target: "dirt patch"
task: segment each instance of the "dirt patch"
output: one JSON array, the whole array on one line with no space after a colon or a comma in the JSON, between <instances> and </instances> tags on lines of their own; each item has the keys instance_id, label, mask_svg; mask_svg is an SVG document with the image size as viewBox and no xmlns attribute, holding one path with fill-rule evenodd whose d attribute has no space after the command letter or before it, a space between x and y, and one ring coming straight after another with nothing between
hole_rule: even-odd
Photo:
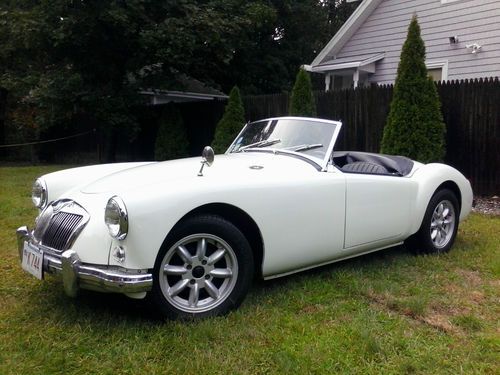
<instances>
[{"instance_id":1,"label":"dirt patch","mask_svg":"<svg viewBox=\"0 0 500 375\"><path fill-rule=\"evenodd\" d=\"M301 313L306 314L313 314L319 312L324 309L323 306L319 305L307 305L300 310Z\"/></svg>"},{"instance_id":2,"label":"dirt patch","mask_svg":"<svg viewBox=\"0 0 500 375\"><path fill-rule=\"evenodd\" d=\"M439 330L446 332L450 332L455 333L459 332L458 328L451 323L448 316L437 313L430 313L422 317L418 317L418 320L423 322Z\"/></svg>"},{"instance_id":3,"label":"dirt patch","mask_svg":"<svg viewBox=\"0 0 500 375\"><path fill-rule=\"evenodd\" d=\"M497 279L489 281L489 283L491 286L500 288L500 279Z\"/></svg>"},{"instance_id":4,"label":"dirt patch","mask_svg":"<svg viewBox=\"0 0 500 375\"><path fill-rule=\"evenodd\" d=\"M484 293L475 290L470 293L471 300L477 304L480 304L484 301L485 297Z\"/></svg>"},{"instance_id":5,"label":"dirt patch","mask_svg":"<svg viewBox=\"0 0 500 375\"><path fill-rule=\"evenodd\" d=\"M453 284L449 284L444 286L445 291L450 294L455 294L462 293L463 289L458 286L459 285Z\"/></svg>"},{"instance_id":6,"label":"dirt patch","mask_svg":"<svg viewBox=\"0 0 500 375\"><path fill-rule=\"evenodd\" d=\"M467 281L467 285L470 286L474 287L482 284L482 279L478 271L461 270L461 269L456 271L458 275L460 275L463 279Z\"/></svg>"},{"instance_id":7,"label":"dirt patch","mask_svg":"<svg viewBox=\"0 0 500 375\"><path fill-rule=\"evenodd\" d=\"M418 313L407 307L402 303L389 294L377 294L370 290L366 295L374 306L380 308L389 312L389 313L402 315L415 321L429 326L443 332L457 334L462 334L461 328L453 324L451 321L455 317L471 313L471 308L465 305L457 306L451 306L439 304L428 307L424 313ZM485 297L481 292L475 291L471 293L471 298L480 301ZM450 289L453 290L453 294L461 295L464 290L455 285L450 285Z\"/></svg>"}]
</instances>

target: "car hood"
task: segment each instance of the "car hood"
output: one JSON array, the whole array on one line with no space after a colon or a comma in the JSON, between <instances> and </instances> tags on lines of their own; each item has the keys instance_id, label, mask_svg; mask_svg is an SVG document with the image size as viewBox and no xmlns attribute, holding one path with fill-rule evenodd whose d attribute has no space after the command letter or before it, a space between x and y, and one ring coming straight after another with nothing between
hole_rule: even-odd
<instances>
[{"instance_id":1,"label":"car hood","mask_svg":"<svg viewBox=\"0 0 500 375\"><path fill-rule=\"evenodd\" d=\"M209 180L219 184L223 183L228 180L238 180L246 178L254 179L264 177L278 179L285 174L290 175L291 170L295 176L305 173L312 173L316 171L315 167L303 160L287 155L280 155L269 153L253 152L226 155L217 155L212 166L204 166L202 177L198 176L201 165L201 158L197 157L160 162L137 166L108 175L80 188L81 192L85 194L93 194L109 192L127 191L147 186L185 182L191 179L193 183L201 179Z\"/></svg>"}]
</instances>

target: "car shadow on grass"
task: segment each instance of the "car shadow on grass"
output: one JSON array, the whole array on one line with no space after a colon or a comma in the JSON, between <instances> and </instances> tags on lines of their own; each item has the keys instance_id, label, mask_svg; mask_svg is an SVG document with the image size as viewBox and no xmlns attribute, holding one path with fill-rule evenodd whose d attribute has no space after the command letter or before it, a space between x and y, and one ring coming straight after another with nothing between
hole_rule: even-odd
<instances>
[{"instance_id":1,"label":"car shadow on grass","mask_svg":"<svg viewBox=\"0 0 500 375\"><path fill-rule=\"evenodd\" d=\"M32 288L28 289L27 294L23 300L23 312L29 316L37 316L63 324L78 324L96 321L100 323L106 322L107 326L119 325L125 322L141 323L158 323L162 321L161 317L152 309L147 301L128 298L124 295L115 293L103 293L86 290L80 290L75 298L68 297L64 292L62 282L58 276L48 276L46 280Z\"/></svg>"},{"instance_id":2,"label":"car shadow on grass","mask_svg":"<svg viewBox=\"0 0 500 375\"><path fill-rule=\"evenodd\" d=\"M68 324L94 323L119 326L125 322L141 325L160 325L165 323L165 319L155 310L153 305L148 299L136 300L120 294L95 292L86 290L80 290L77 298L70 298L64 294L61 281L56 277L49 276L49 281L29 291L27 310L34 309L49 319ZM287 298L286 294L312 283L324 283L326 288L334 283L339 289L343 287L342 278L354 279L364 273L369 273L374 270L384 268L401 259L412 256L402 245L388 249L318 267L276 279L255 281L244 304L246 310L262 304L262 298L275 294L284 295L283 299Z\"/></svg>"},{"instance_id":3,"label":"car shadow on grass","mask_svg":"<svg viewBox=\"0 0 500 375\"><path fill-rule=\"evenodd\" d=\"M331 263L299 272L286 276L274 279L266 280L256 280L255 284L257 288L265 290L271 290L274 288L280 288L290 283L301 282L309 278L330 279L335 278L337 273L341 273L350 272L355 273L361 271L369 271L375 268L386 267L399 259L415 256L403 245L393 247L377 251L367 254Z\"/></svg>"}]
</instances>

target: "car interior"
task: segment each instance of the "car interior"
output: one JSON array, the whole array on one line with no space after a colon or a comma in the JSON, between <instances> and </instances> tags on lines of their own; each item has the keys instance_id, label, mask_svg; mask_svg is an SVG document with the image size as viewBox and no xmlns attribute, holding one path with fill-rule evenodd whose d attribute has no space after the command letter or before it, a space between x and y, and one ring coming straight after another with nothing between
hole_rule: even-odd
<instances>
[{"instance_id":1,"label":"car interior","mask_svg":"<svg viewBox=\"0 0 500 375\"><path fill-rule=\"evenodd\" d=\"M333 164L343 172L348 173L371 174L375 175L398 176L400 177L408 175L411 171L413 167L413 161L405 157L353 151L337 151L333 153Z\"/></svg>"}]
</instances>

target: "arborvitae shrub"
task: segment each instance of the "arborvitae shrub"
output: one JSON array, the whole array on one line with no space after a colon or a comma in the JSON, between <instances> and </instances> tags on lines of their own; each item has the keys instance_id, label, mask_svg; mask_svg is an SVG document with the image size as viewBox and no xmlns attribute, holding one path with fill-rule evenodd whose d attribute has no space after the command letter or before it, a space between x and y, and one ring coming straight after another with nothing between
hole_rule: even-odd
<instances>
[{"instance_id":1,"label":"arborvitae shrub","mask_svg":"<svg viewBox=\"0 0 500 375\"><path fill-rule=\"evenodd\" d=\"M175 159L189 156L189 143L186 130L183 121L182 117L178 109L173 105L167 105L163 110L160 117L160 123L155 143L155 160L164 160Z\"/></svg>"},{"instance_id":2,"label":"arborvitae shrub","mask_svg":"<svg viewBox=\"0 0 500 375\"><path fill-rule=\"evenodd\" d=\"M241 130L245 122L244 109L239 90L237 86L234 86L230 93L228 102L225 108L224 115L217 125L212 146L216 154L225 152L234 139Z\"/></svg>"},{"instance_id":3,"label":"arborvitae shrub","mask_svg":"<svg viewBox=\"0 0 500 375\"><path fill-rule=\"evenodd\" d=\"M300 69L297 75L295 83L291 94L289 114L292 116L297 116L316 117L316 109L314 97L312 91L312 86L310 77L308 73L302 69Z\"/></svg>"},{"instance_id":4,"label":"arborvitae shrub","mask_svg":"<svg viewBox=\"0 0 500 375\"><path fill-rule=\"evenodd\" d=\"M425 63L425 46L420 34L420 28L415 15L409 25L407 38L403 46L397 73L389 115L384 129L381 149L382 153L403 155L425 163L442 160L445 153L445 126L440 109L441 105L435 84L428 75Z\"/></svg>"}]
</instances>

